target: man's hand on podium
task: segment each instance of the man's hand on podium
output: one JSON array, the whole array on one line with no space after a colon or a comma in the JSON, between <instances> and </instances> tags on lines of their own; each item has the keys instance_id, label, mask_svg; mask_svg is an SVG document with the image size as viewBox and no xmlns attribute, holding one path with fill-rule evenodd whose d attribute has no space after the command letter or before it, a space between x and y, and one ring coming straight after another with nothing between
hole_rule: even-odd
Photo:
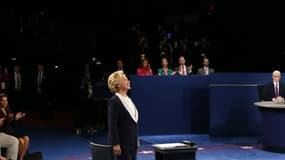
<instances>
[{"instance_id":1,"label":"man's hand on podium","mask_svg":"<svg viewBox=\"0 0 285 160\"><path fill-rule=\"evenodd\" d=\"M273 98L273 102L278 103L283 103L284 102L284 98L280 96L276 97L278 98Z\"/></svg>"}]
</instances>

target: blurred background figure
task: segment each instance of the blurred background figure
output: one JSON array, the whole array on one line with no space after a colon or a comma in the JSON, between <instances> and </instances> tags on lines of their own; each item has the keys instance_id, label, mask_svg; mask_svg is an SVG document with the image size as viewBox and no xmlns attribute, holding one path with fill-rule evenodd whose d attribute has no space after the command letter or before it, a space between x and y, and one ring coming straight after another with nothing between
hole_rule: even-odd
<instances>
[{"instance_id":1,"label":"blurred background figure","mask_svg":"<svg viewBox=\"0 0 285 160\"><path fill-rule=\"evenodd\" d=\"M0 91L1 93L5 93L8 94L8 90L9 86L10 77L8 69L6 66L4 66L0 68Z\"/></svg>"},{"instance_id":2,"label":"blurred background figure","mask_svg":"<svg viewBox=\"0 0 285 160\"><path fill-rule=\"evenodd\" d=\"M202 65L203 63L203 67L202 67L197 70L197 74L204 75L208 75L213 73L216 71L212 68L210 68L209 63L210 65L209 60L207 57L204 57L203 60Z\"/></svg>"},{"instance_id":3,"label":"blurred background figure","mask_svg":"<svg viewBox=\"0 0 285 160\"><path fill-rule=\"evenodd\" d=\"M34 109L39 110L40 112L40 118L43 120L47 120L52 118L52 114L51 109L49 105L49 87L48 74L45 68L44 64L37 64L35 74L34 72L33 81L33 86L34 90L33 91L35 99L34 98L35 104Z\"/></svg>"},{"instance_id":4,"label":"blurred background figure","mask_svg":"<svg viewBox=\"0 0 285 160\"><path fill-rule=\"evenodd\" d=\"M119 59L116 61L116 70L119 71L119 70L124 71L124 67L123 60Z\"/></svg>"},{"instance_id":5,"label":"blurred background figure","mask_svg":"<svg viewBox=\"0 0 285 160\"><path fill-rule=\"evenodd\" d=\"M162 68L159 68L158 71L158 75L174 75L175 74L172 69L168 67L168 61L166 57L165 57L161 59L161 62Z\"/></svg>"},{"instance_id":6,"label":"blurred background figure","mask_svg":"<svg viewBox=\"0 0 285 160\"><path fill-rule=\"evenodd\" d=\"M25 103L26 99L24 98L28 95L25 95L26 83L24 75L22 74L21 67L17 64L16 63L13 67L13 72L12 72L9 84L9 91L8 91L10 99L10 104L13 106L14 110L19 111L25 108Z\"/></svg>"},{"instance_id":7,"label":"blurred background figure","mask_svg":"<svg viewBox=\"0 0 285 160\"><path fill-rule=\"evenodd\" d=\"M82 129L89 126L93 126L97 124L96 119L98 119L98 109L94 102L93 97L94 99L94 86L96 82L95 80L93 71L92 66L90 63L86 63L83 67L83 71L81 75L79 88L80 90L80 106L77 107L77 117L75 127L78 128Z\"/></svg>"},{"instance_id":8,"label":"blurred background figure","mask_svg":"<svg viewBox=\"0 0 285 160\"><path fill-rule=\"evenodd\" d=\"M140 68L137 69L137 75L140 76L152 76L153 74L152 70L150 66L149 60L145 59L143 60L142 60Z\"/></svg>"},{"instance_id":9,"label":"blurred background figure","mask_svg":"<svg viewBox=\"0 0 285 160\"><path fill-rule=\"evenodd\" d=\"M175 73L178 75L184 76L192 74L192 69L193 67L191 63L188 68L187 64L186 66L186 61L184 57L185 56L180 56L179 59L178 64L179 62L179 66L175 68Z\"/></svg>"}]
</instances>

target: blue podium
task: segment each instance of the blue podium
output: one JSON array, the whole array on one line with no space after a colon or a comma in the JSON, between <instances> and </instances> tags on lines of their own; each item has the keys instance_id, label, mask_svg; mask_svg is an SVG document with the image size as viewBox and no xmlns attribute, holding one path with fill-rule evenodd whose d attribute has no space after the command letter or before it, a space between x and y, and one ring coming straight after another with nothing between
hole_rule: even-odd
<instances>
[{"instance_id":1,"label":"blue podium","mask_svg":"<svg viewBox=\"0 0 285 160\"><path fill-rule=\"evenodd\" d=\"M255 102L254 105L258 107L261 113L262 121L261 120L262 130L262 143L264 150L267 150L277 152L285 152L285 122L285 103L277 103L269 101L264 101L262 102Z\"/></svg>"}]
</instances>

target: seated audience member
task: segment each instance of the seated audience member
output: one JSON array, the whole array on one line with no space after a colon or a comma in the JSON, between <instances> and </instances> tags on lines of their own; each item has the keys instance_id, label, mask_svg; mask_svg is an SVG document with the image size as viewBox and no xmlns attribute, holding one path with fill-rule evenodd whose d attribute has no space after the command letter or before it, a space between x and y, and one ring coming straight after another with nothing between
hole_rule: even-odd
<instances>
[{"instance_id":1,"label":"seated audience member","mask_svg":"<svg viewBox=\"0 0 285 160\"><path fill-rule=\"evenodd\" d=\"M281 75L280 71L276 70L272 73L272 81L264 85L263 88L262 96L265 101L271 101L280 102L284 101L285 93L285 85L284 83L280 81L281 77Z\"/></svg>"},{"instance_id":2,"label":"seated audience member","mask_svg":"<svg viewBox=\"0 0 285 160\"><path fill-rule=\"evenodd\" d=\"M17 134L13 126L13 123L22 118L25 117L25 113L19 112L14 116L13 112L10 109L8 105L8 98L6 94L0 94L0 117L5 118L5 119L1 128L0 127L0 132L7 133L5 134L11 135L18 138L19 142L19 149L18 156L18 160L23 160L28 148L29 144L29 137L27 136Z\"/></svg>"},{"instance_id":3,"label":"seated audience member","mask_svg":"<svg viewBox=\"0 0 285 160\"><path fill-rule=\"evenodd\" d=\"M1 69L0 74L0 92L3 93L7 93L8 91L8 87L10 79L10 77L9 72L7 67L3 67L5 68L0 68Z\"/></svg>"},{"instance_id":4,"label":"seated audience member","mask_svg":"<svg viewBox=\"0 0 285 160\"><path fill-rule=\"evenodd\" d=\"M141 67L141 63L145 60L148 59L147 56L145 52L141 52L143 53L140 53L138 59L135 61L134 62L136 67L139 68Z\"/></svg>"},{"instance_id":5,"label":"seated audience member","mask_svg":"<svg viewBox=\"0 0 285 160\"><path fill-rule=\"evenodd\" d=\"M193 67L191 63L188 68L186 65L186 62L184 56L180 56L179 59L178 64L179 62L179 66L175 68L175 73L178 75L184 76L192 74L192 69Z\"/></svg>"},{"instance_id":6,"label":"seated audience member","mask_svg":"<svg viewBox=\"0 0 285 160\"><path fill-rule=\"evenodd\" d=\"M142 61L146 59L147 59L146 56L146 54L144 52L140 54L140 61Z\"/></svg>"},{"instance_id":7,"label":"seated audience member","mask_svg":"<svg viewBox=\"0 0 285 160\"><path fill-rule=\"evenodd\" d=\"M123 60L119 59L116 61L116 71L124 71L124 69Z\"/></svg>"},{"instance_id":8,"label":"seated audience member","mask_svg":"<svg viewBox=\"0 0 285 160\"><path fill-rule=\"evenodd\" d=\"M0 160L17 160L19 146L19 142L17 138L13 136L7 134L3 132L2 131L2 127L4 123L5 119L6 118L0 118L0 140L1 148L7 148L5 157L2 157L0 154Z\"/></svg>"},{"instance_id":9,"label":"seated audience member","mask_svg":"<svg viewBox=\"0 0 285 160\"><path fill-rule=\"evenodd\" d=\"M166 59L165 57L161 59L162 68L158 69L158 75L171 75L175 74L172 69L168 67L168 62L167 57Z\"/></svg>"},{"instance_id":10,"label":"seated audience member","mask_svg":"<svg viewBox=\"0 0 285 160\"><path fill-rule=\"evenodd\" d=\"M80 111L77 112L77 117L75 125L76 128L79 129L87 125L90 125L91 121L93 121L93 117L91 120L92 114L95 118L99 117L97 115L95 116L96 115L92 112L90 112L91 109L95 111L97 111L97 107L94 107L94 100L93 102L94 94L94 87L96 83L94 72L94 71L90 63L85 63L81 74L79 87L80 91L79 93Z\"/></svg>"},{"instance_id":11,"label":"seated audience member","mask_svg":"<svg viewBox=\"0 0 285 160\"><path fill-rule=\"evenodd\" d=\"M149 61L146 59L144 59L141 63L141 67L137 69L137 75L140 76L152 76L153 74L152 69L151 69Z\"/></svg>"},{"instance_id":12,"label":"seated audience member","mask_svg":"<svg viewBox=\"0 0 285 160\"><path fill-rule=\"evenodd\" d=\"M204 75L208 75L213 73L216 71L214 69L209 67L209 59L206 57L204 57L203 60L203 67L202 67L197 70L197 74Z\"/></svg>"}]
</instances>

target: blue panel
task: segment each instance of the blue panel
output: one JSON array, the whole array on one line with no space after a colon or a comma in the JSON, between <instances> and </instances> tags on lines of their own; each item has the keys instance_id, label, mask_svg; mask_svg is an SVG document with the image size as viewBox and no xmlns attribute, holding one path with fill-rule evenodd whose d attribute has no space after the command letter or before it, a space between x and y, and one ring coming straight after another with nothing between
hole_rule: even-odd
<instances>
[{"instance_id":1,"label":"blue panel","mask_svg":"<svg viewBox=\"0 0 285 160\"><path fill-rule=\"evenodd\" d=\"M213 136L234 135L260 135L261 129L261 120L259 111L252 104L258 100L257 91L257 85L271 81L271 73L217 73L209 76L194 75L182 77L180 76L164 76L138 77L134 75L130 76L132 88L131 95L133 99L138 107L140 114L139 124L140 134L168 134L201 133L209 133Z\"/></svg>"},{"instance_id":2,"label":"blue panel","mask_svg":"<svg viewBox=\"0 0 285 160\"><path fill-rule=\"evenodd\" d=\"M210 83L210 121L210 136L239 135L261 135L261 118L257 108L252 104L260 99L258 99L257 85L266 83L272 80L271 73L219 73L211 76Z\"/></svg>"},{"instance_id":3,"label":"blue panel","mask_svg":"<svg viewBox=\"0 0 285 160\"><path fill-rule=\"evenodd\" d=\"M210 135L213 136L236 135L259 135L261 130L260 121L260 114L257 109L253 104L254 102L258 101L256 87L254 86L223 86L213 87L213 85L210 89Z\"/></svg>"},{"instance_id":4,"label":"blue panel","mask_svg":"<svg viewBox=\"0 0 285 160\"><path fill-rule=\"evenodd\" d=\"M262 84L268 82L272 80L271 75L271 73L217 73L212 75L211 76L210 83L213 84L255 84L257 83Z\"/></svg>"},{"instance_id":5,"label":"blue panel","mask_svg":"<svg viewBox=\"0 0 285 160\"><path fill-rule=\"evenodd\" d=\"M208 131L208 118L209 113L208 104L208 76L189 76L185 77L177 76L167 76L159 77L161 76L143 77L131 76L131 84L132 86L131 95L138 108L140 113L139 128L141 134L174 134L196 132L202 132L204 133Z\"/></svg>"}]
</instances>

